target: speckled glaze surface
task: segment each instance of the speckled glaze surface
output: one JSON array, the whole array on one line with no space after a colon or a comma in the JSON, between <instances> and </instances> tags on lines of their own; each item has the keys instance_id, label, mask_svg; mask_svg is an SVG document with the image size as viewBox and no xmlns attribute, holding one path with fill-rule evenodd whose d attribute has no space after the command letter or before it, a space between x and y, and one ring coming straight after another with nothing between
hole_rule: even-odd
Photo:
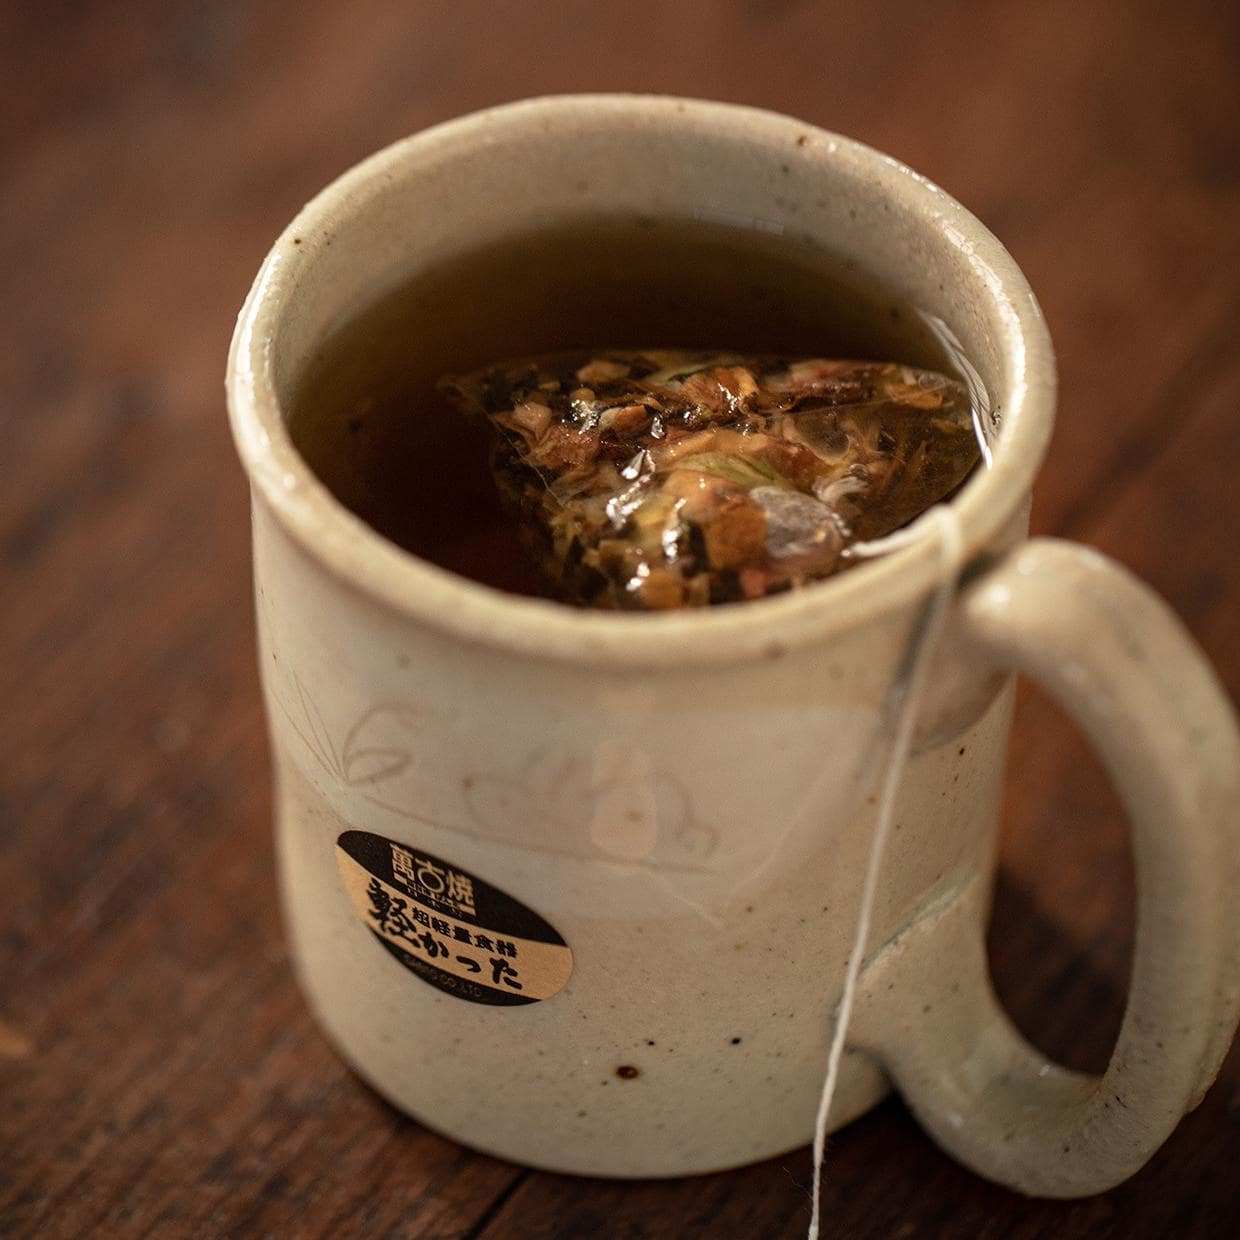
<instances>
[{"instance_id":1,"label":"speckled glaze surface","mask_svg":"<svg viewBox=\"0 0 1240 1240\"><path fill-rule=\"evenodd\" d=\"M1026 1191L1068 1196L1106 1188L1145 1161L1212 1077L1236 1026L1237 739L1231 710L1185 635L1143 587L1084 549L1024 541L1030 490L1051 429L1055 372L1046 330L1024 279L997 241L959 205L908 169L854 142L763 111L670 98L594 96L535 100L473 115L398 143L352 170L308 205L274 246L242 311L229 360L228 393L235 438L253 484L254 554L262 674L275 759L280 876L297 968L313 1009L342 1054L389 1100L450 1137L521 1163L589 1175L656 1176L712 1171L773 1155L809 1140L890 730L890 698L938 567L931 539L806 592L705 613L654 616L584 614L462 581L387 544L331 499L294 452L281 413L308 356L334 327L442 255L596 207L686 217L711 211L812 237L948 323L977 367L1003 417L993 464L955 500L972 574L934 668L915 753L902 784L854 1029L831 1119L836 1127L870 1107L895 1081L934 1137L981 1173ZM981 949L1013 669L1027 669L1061 697L1095 739L1133 811L1142 905L1131 1008L1109 1073L1100 1082L1065 1075L1020 1042L992 999ZM554 932L502 954L486 918L496 890ZM356 867L339 846L347 832L374 837L389 869ZM435 901L448 872L476 883L476 904Z\"/></svg>"}]
</instances>

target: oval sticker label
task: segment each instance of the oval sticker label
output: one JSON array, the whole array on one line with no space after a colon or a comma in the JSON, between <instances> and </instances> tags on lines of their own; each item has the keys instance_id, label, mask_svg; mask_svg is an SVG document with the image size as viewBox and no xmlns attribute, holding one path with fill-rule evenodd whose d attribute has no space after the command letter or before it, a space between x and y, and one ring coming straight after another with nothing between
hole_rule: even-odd
<instances>
[{"instance_id":1,"label":"oval sticker label","mask_svg":"<svg viewBox=\"0 0 1240 1240\"><path fill-rule=\"evenodd\" d=\"M553 926L529 908L469 872L419 848L367 832L350 830L337 837L336 856L342 878L358 917L391 956L431 985L459 998L488 1005L519 1006L550 998L561 990L573 972L572 952Z\"/></svg>"}]
</instances>

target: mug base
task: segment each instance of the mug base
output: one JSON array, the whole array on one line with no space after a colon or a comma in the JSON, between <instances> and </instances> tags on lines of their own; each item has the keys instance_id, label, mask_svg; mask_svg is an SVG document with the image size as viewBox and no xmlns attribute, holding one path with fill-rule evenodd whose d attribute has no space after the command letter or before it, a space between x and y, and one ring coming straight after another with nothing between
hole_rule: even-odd
<instances>
[{"instance_id":1,"label":"mug base","mask_svg":"<svg viewBox=\"0 0 1240 1240\"><path fill-rule=\"evenodd\" d=\"M757 1144L744 1153L711 1157L708 1152L659 1151L653 1133L650 1142L635 1142L632 1149L608 1148L606 1137L591 1148L583 1148L575 1136L569 1143L560 1133L537 1134L530 1128L516 1140L492 1140L487 1134L455 1127L450 1121L429 1118L385 1087L352 1058L331 1033L321 1014L314 1012L315 1019L335 1051L358 1081L398 1112L430 1132L471 1151L524 1168L561 1175L629 1181L678 1179L728 1172L787 1155L808 1145L812 1139L812 1129L796 1139ZM867 1088L838 1091L827 1129L828 1134L841 1130L886 1099L893 1092L890 1083L873 1067L873 1080L866 1079Z\"/></svg>"}]
</instances>

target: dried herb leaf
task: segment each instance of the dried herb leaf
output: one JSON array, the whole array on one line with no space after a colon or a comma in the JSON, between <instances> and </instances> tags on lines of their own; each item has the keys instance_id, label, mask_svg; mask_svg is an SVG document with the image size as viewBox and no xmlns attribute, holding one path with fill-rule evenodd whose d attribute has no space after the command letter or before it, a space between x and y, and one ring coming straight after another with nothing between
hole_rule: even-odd
<instances>
[{"instance_id":1,"label":"dried herb leaf","mask_svg":"<svg viewBox=\"0 0 1240 1240\"><path fill-rule=\"evenodd\" d=\"M674 468L700 471L735 482L747 488L766 485L793 489L792 484L767 462L756 457L730 456L720 452L706 452L676 459Z\"/></svg>"}]
</instances>

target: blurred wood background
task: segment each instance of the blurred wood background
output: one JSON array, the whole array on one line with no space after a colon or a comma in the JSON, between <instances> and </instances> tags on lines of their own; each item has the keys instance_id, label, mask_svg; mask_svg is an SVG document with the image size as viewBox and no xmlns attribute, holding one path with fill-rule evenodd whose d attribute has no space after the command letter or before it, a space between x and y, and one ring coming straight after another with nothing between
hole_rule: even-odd
<instances>
[{"instance_id":1,"label":"blurred wood background","mask_svg":"<svg viewBox=\"0 0 1240 1240\"><path fill-rule=\"evenodd\" d=\"M254 666L245 484L226 431L221 383L231 323L265 250L295 208L336 173L390 140L461 112L527 94L601 88L689 94L761 104L858 137L907 161L969 205L1011 249L1040 297L1060 354L1062 393L1056 437L1039 491L1035 528L1094 544L1141 573L1177 607L1235 695L1240 693L1240 45L1240 6L1200 2L852 4L640 0L629 4L368 0L238 4L136 0L130 3L9 3L0 16L0 419L0 1236L576 1237L800 1237L808 1220L806 1151L731 1174L664 1183L610 1184L529 1172L463 1150L396 1114L351 1076L314 1029L291 977L275 906L266 745ZM1101 1068L1118 1022L1130 950L1132 895L1123 816L1086 748L1042 698L1027 693L1018 716L992 945L995 977L1019 1024L1042 1046L1078 1068ZM832 1140L825 1200L831 1235L843 1237L1200 1237L1233 1235L1239 1208L1240 1060L1234 1052L1220 1081L1142 1174L1105 1196L1073 1203L1027 1201L975 1179L939 1153L894 1100Z\"/></svg>"}]
</instances>

